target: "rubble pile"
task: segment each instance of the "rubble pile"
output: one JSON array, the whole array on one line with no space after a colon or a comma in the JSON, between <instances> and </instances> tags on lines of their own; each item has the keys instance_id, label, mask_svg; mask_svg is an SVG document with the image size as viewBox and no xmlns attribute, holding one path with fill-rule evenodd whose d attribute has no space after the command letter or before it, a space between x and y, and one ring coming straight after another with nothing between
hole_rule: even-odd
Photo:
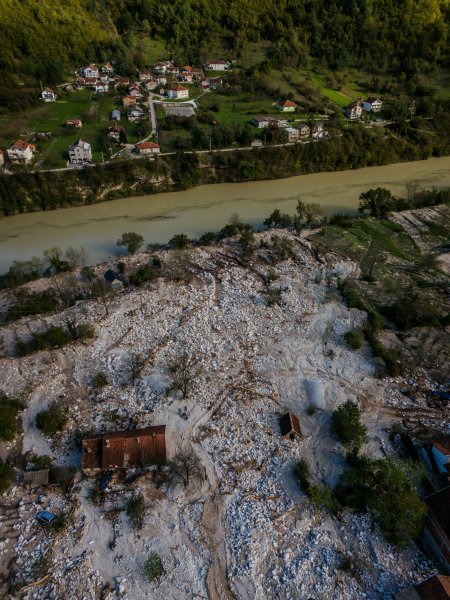
<instances>
[{"instance_id":1,"label":"rubble pile","mask_svg":"<svg viewBox=\"0 0 450 600\"><path fill-rule=\"evenodd\" d=\"M6 394L27 396L23 440L25 449L53 456L58 463L79 465L79 435L88 432L105 432L165 423L167 452L170 459L180 448L193 450L201 462L205 479L187 490L164 483L158 488L149 475L138 478L128 490L122 481L111 484L100 504L91 497L95 480L83 480L71 491L74 509L69 525L58 533L36 527L34 514L39 507L62 512L68 500L57 493L19 513L15 550L22 575L51 546L51 574L42 584L25 591L25 599L62 598L61 584L71 590L72 597L137 600L144 597L177 600L209 597L209 576L214 568L214 580L226 579L237 598L332 598L338 599L387 597L431 569L416 547L395 553L370 526L369 518L347 514L340 520L312 508L293 475L294 464L302 457L308 461L313 481L334 485L345 464L340 446L329 436L329 413L349 397L360 402L369 431L371 453L382 457L390 443L386 431L392 417L382 415L383 406L394 407L404 399L391 390L400 383L376 380L368 346L353 353L343 341L344 333L364 323L364 314L341 304L332 293L338 279L354 271L354 264L331 257L320 265L306 244L289 234L295 256L276 262L270 254L271 235L286 236L285 232L257 234L258 254L244 264L232 242L192 252L189 283L162 279L110 299L107 314L103 305L93 299L66 310L72 315L95 324L96 337L91 341L0 363L0 374ZM59 401L69 411L69 424L63 433L46 440L34 425L35 415L52 401ZM185 353L196 358L197 371L186 399L174 387L169 367ZM147 504L144 526L140 531L133 530L124 510L132 493L142 492ZM303 438L294 440L280 436L279 418L289 410L299 417ZM144 578L144 562L155 551L163 562L164 574L152 583ZM355 557L356 547L361 568L357 574L345 570L346 558ZM323 397L323 406L311 406L311 381ZM106 374L106 385L93 386L97 374ZM268 302L269 290L279 290L278 302ZM22 492L12 489L8 502L14 503ZM45 322L61 322L62 315L47 316ZM15 331L26 331L28 322L15 324ZM133 371L133 358L140 357L138 373ZM13 339L12 328L5 332L5 339ZM169 253L160 252L163 265Z\"/></svg>"}]
</instances>

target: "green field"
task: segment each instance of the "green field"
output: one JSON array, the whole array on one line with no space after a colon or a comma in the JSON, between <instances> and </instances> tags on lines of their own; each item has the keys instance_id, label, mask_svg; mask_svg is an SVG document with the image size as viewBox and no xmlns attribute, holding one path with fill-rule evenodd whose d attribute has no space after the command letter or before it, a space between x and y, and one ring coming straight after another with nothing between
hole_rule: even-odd
<instances>
[{"instance_id":1,"label":"green field","mask_svg":"<svg viewBox=\"0 0 450 600\"><path fill-rule=\"evenodd\" d=\"M139 139L139 124L127 121L122 107L120 94L113 91L107 94L95 94L90 90L79 90L72 93L64 94L54 103L43 104L37 108L22 114L12 121L4 115L0 115L0 147L6 148L17 139L30 139L31 132L49 132L52 136L49 141L37 141L35 161L44 160L41 168L61 167L66 165L68 146L81 137L92 145L93 157L94 162L102 160L101 148L104 135L108 127L113 124L110 118L113 108L120 108L122 115L120 124L126 132L129 143L136 143ZM81 129L69 129L65 127L66 119L77 118L81 120L83 124ZM111 143L111 148L114 153L120 148ZM15 166L14 170L21 170L23 166ZM107 152L102 156L105 160L109 157Z\"/></svg>"}]
</instances>

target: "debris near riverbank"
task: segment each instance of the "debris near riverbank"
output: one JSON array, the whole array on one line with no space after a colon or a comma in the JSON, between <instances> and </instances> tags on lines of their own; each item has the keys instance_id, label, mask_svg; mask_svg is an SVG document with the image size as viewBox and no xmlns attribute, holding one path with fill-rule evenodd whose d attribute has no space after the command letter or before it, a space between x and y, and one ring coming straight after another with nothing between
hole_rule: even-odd
<instances>
[{"instance_id":1,"label":"debris near riverbank","mask_svg":"<svg viewBox=\"0 0 450 600\"><path fill-rule=\"evenodd\" d=\"M19 537L0 542L0 557L5 577L14 555L24 599L64 598L66 588L75 597L137 600L143 597L245 599L328 597L339 598L384 598L435 571L414 544L403 550L393 549L370 524L369 517L344 511L338 518L325 509L314 507L300 489L292 470L301 457L307 459L314 480L334 487L345 465L342 449L329 432L330 412L350 398L360 405L369 438L366 449L374 458L395 455L389 438L400 380L377 378L368 343L355 353L342 338L347 331L363 326L367 315L356 308L346 308L338 294L338 281L358 272L356 263L323 253L319 261L308 242L280 229L255 235L251 254L244 255L240 241L231 239L212 246L183 252L157 251L163 275L149 282L108 296L107 309L100 298L81 301L60 313L38 318L25 318L3 327L3 348L12 353L15 337L64 322L69 317L95 324L95 338L0 361L2 387L7 396L27 398L22 420L23 434L15 452L47 455L61 467L80 466L80 437L165 424L168 467L121 471L104 483L79 475L64 493L57 481L39 498L14 486L0 500L12 510L9 526ZM66 410L67 427L48 438L36 427L35 416L54 402ZM181 451L192 452L199 462L197 475L188 486L173 478L172 460ZM299 418L302 438L281 437L278 419L289 411ZM44 528L34 521L38 509L69 516L61 529ZM126 507L134 497L142 497L143 528L135 529ZM51 546L52 552L36 580L27 567L39 560ZM147 255L139 254L124 260L126 270L148 261ZM159 561L163 570L154 578L150 567ZM11 455L13 442L2 449Z\"/></svg>"}]
</instances>

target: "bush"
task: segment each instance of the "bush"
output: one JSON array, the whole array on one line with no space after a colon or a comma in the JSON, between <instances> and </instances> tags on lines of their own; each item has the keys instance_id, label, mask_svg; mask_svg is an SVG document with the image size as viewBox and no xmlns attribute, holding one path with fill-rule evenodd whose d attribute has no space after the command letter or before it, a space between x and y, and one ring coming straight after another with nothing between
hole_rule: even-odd
<instances>
[{"instance_id":1,"label":"bush","mask_svg":"<svg viewBox=\"0 0 450 600\"><path fill-rule=\"evenodd\" d=\"M361 348L363 341L363 336L360 330L352 330L354 331L349 331L344 334L344 339L351 349L356 350Z\"/></svg>"},{"instance_id":2,"label":"bush","mask_svg":"<svg viewBox=\"0 0 450 600\"><path fill-rule=\"evenodd\" d=\"M138 286L145 282L155 280L159 275L159 273L155 267L148 265L143 265L138 267L134 274L131 275L129 279L132 284Z\"/></svg>"},{"instance_id":3,"label":"bush","mask_svg":"<svg viewBox=\"0 0 450 600\"><path fill-rule=\"evenodd\" d=\"M98 372L94 377L92 384L95 389L98 389L107 385L109 384L108 379L106 373L102 372Z\"/></svg>"},{"instance_id":4,"label":"bush","mask_svg":"<svg viewBox=\"0 0 450 600\"><path fill-rule=\"evenodd\" d=\"M31 340L27 341L16 339L16 352L18 356L24 356L31 353L42 350L48 350L61 347L70 342L72 338L68 331L62 327L55 326L47 329L46 331L32 334Z\"/></svg>"},{"instance_id":5,"label":"bush","mask_svg":"<svg viewBox=\"0 0 450 600\"><path fill-rule=\"evenodd\" d=\"M25 316L51 312L55 310L59 304L58 300L47 291L45 294L23 294L19 295L16 303L8 310L7 317L9 321L15 320Z\"/></svg>"},{"instance_id":6,"label":"bush","mask_svg":"<svg viewBox=\"0 0 450 600\"><path fill-rule=\"evenodd\" d=\"M309 466L305 459L302 458L296 465L294 469L294 473L304 493L309 494L310 487L309 476Z\"/></svg>"},{"instance_id":7,"label":"bush","mask_svg":"<svg viewBox=\"0 0 450 600\"><path fill-rule=\"evenodd\" d=\"M31 466L31 470L35 470L48 469L52 466L52 460L50 456L44 455L33 455L33 456L30 461Z\"/></svg>"},{"instance_id":8,"label":"bush","mask_svg":"<svg viewBox=\"0 0 450 600\"><path fill-rule=\"evenodd\" d=\"M144 573L147 579L151 582L160 577L164 573L164 569L161 560L159 556L156 552L152 552L149 557L144 564Z\"/></svg>"},{"instance_id":9,"label":"bush","mask_svg":"<svg viewBox=\"0 0 450 600\"><path fill-rule=\"evenodd\" d=\"M18 412L24 408L22 403L18 401L9 399L4 395L0 393L0 440L10 441L14 439L18 429Z\"/></svg>"},{"instance_id":10,"label":"bush","mask_svg":"<svg viewBox=\"0 0 450 600\"><path fill-rule=\"evenodd\" d=\"M126 513L132 525L136 529L141 529L143 525L145 513L147 508L144 498L141 494L135 494L128 502L126 509Z\"/></svg>"},{"instance_id":11,"label":"bush","mask_svg":"<svg viewBox=\"0 0 450 600\"><path fill-rule=\"evenodd\" d=\"M358 406L355 402L348 400L331 414L331 431L340 441L346 449L353 452L358 451L367 440L367 429L360 421L360 411Z\"/></svg>"},{"instance_id":12,"label":"bush","mask_svg":"<svg viewBox=\"0 0 450 600\"><path fill-rule=\"evenodd\" d=\"M9 489L9 488L16 479L16 475L14 469L9 465L5 463L0 458L0 493L3 493Z\"/></svg>"},{"instance_id":13,"label":"bush","mask_svg":"<svg viewBox=\"0 0 450 600\"><path fill-rule=\"evenodd\" d=\"M169 241L169 245L171 248L182 249L188 248L190 245L190 241L188 237L184 234L177 234Z\"/></svg>"},{"instance_id":14,"label":"bush","mask_svg":"<svg viewBox=\"0 0 450 600\"><path fill-rule=\"evenodd\" d=\"M63 430L67 422L67 416L64 410L55 402L49 405L48 409L40 412L36 416L36 425L46 436L53 436L58 432Z\"/></svg>"}]
</instances>

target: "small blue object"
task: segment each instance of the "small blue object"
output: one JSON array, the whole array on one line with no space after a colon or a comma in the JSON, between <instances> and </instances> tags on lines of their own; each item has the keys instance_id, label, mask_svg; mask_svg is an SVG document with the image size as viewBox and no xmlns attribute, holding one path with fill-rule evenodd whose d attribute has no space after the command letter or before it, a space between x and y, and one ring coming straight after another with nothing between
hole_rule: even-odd
<instances>
[{"instance_id":1,"label":"small blue object","mask_svg":"<svg viewBox=\"0 0 450 600\"><path fill-rule=\"evenodd\" d=\"M51 525L51 524L57 516L47 511L42 511L36 514L36 519L41 523L47 525Z\"/></svg>"}]
</instances>

